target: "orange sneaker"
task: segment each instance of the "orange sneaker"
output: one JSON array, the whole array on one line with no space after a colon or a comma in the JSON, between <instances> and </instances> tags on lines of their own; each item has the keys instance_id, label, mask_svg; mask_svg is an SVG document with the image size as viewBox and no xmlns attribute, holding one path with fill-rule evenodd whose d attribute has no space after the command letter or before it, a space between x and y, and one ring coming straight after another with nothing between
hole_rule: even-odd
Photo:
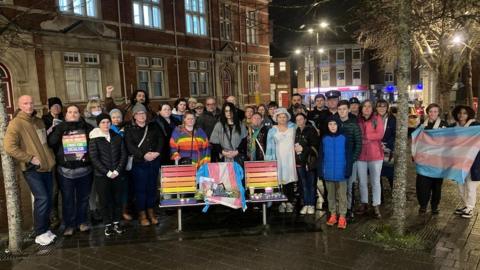
<instances>
[{"instance_id":1,"label":"orange sneaker","mask_svg":"<svg viewBox=\"0 0 480 270\"><path fill-rule=\"evenodd\" d=\"M338 228L341 229L346 229L347 223L346 218L344 216L340 216L338 223Z\"/></svg>"},{"instance_id":2,"label":"orange sneaker","mask_svg":"<svg viewBox=\"0 0 480 270\"><path fill-rule=\"evenodd\" d=\"M335 214L331 214L329 219L328 220L326 224L329 226L332 226L336 224L337 222L337 215Z\"/></svg>"}]
</instances>

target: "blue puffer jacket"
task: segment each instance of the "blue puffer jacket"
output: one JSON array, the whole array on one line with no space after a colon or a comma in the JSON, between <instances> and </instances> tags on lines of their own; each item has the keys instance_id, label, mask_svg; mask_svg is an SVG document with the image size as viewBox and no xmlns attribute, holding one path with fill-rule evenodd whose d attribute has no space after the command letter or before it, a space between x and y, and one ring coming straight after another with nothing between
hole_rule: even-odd
<instances>
[{"instance_id":1,"label":"blue puffer jacket","mask_svg":"<svg viewBox=\"0 0 480 270\"><path fill-rule=\"evenodd\" d=\"M350 176L347 176L347 155L346 148L347 138L342 133L337 135L327 135L322 139L323 149L323 178L327 181L345 181Z\"/></svg>"}]
</instances>

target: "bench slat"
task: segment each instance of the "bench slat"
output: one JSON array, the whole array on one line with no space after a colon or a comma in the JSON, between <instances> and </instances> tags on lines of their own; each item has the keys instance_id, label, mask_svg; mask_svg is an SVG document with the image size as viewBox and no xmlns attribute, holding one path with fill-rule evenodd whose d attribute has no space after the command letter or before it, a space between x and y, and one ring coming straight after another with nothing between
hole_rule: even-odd
<instances>
[{"instance_id":1,"label":"bench slat","mask_svg":"<svg viewBox=\"0 0 480 270\"><path fill-rule=\"evenodd\" d=\"M162 193L179 193L186 192L195 193L196 191L196 187L174 187L170 188L162 188Z\"/></svg>"},{"instance_id":2,"label":"bench slat","mask_svg":"<svg viewBox=\"0 0 480 270\"><path fill-rule=\"evenodd\" d=\"M247 177L246 182L249 183L253 183L270 182L277 181L277 177L269 177L259 178L255 178Z\"/></svg>"},{"instance_id":3,"label":"bench slat","mask_svg":"<svg viewBox=\"0 0 480 270\"><path fill-rule=\"evenodd\" d=\"M163 188L167 188L182 187L196 187L196 186L195 182L162 182L162 184L161 184Z\"/></svg>"},{"instance_id":4,"label":"bench slat","mask_svg":"<svg viewBox=\"0 0 480 270\"><path fill-rule=\"evenodd\" d=\"M187 171L180 171L176 172L162 172L161 176L164 177L178 177L187 176L194 177L196 176L196 172L192 171L193 172Z\"/></svg>"},{"instance_id":5,"label":"bench slat","mask_svg":"<svg viewBox=\"0 0 480 270\"><path fill-rule=\"evenodd\" d=\"M162 172L169 172L186 171L196 171L196 167L189 165L184 166L180 165L181 166L162 166L161 168Z\"/></svg>"},{"instance_id":6,"label":"bench slat","mask_svg":"<svg viewBox=\"0 0 480 270\"><path fill-rule=\"evenodd\" d=\"M271 182L254 183L246 183L247 187L270 187L274 188L279 186L279 183L277 181L273 181Z\"/></svg>"},{"instance_id":7,"label":"bench slat","mask_svg":"<svg viewBox=\"0 0 480 270\"><path fill-rule=\"evenodd\" d=\"M277 171L273 171L275 172L264 172L248 173L246 174L247 178L251 178L268 177L277 177Z\"/></svg>"},{"instance_id":8,"label":"bench slat","mask_svg":"<svg viewBox=\"0 0 480 270\"><path fill-rule=\"evenodd\" d=\"M265 162L259 161L261 162L245 162L245 165L244 163L245 168L262 167L266 167L275 166L276 168L277 164L276 161L271 161Z\"/></svg>"},{"instance_id":9,"label":"bench slat","mask_svg":"<svg viewBox=\"0 0 480 270\"><path fill-rule=\"evenodd\" d=\"M164 182L196 182L196 181L195 177L189 176L191 177L162 177L161 180L162 184Z\"/></svg>"},{"instance_id":10,"label":"bench slat","mask_svg":"<svg viewBox=\"0 0 480 270\"><path fill-rule=\"evenodd\" d=\"M246 174L250 173L259 172L268 172L277 171L277 167L269 166L271 167L258 167L246 168L245 170Z\"/></svg>"}]
</instances>

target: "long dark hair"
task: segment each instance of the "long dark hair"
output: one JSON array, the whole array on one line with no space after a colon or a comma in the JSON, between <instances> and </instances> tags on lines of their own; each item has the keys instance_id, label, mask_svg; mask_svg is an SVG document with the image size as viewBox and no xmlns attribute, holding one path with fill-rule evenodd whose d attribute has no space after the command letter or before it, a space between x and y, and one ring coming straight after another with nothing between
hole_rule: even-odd
<instances>
[{"instance_id":1,"label":"long dark hair","mask_svg":"<svg viewBox=\"0 0 480 270\"><path fill-rule=\"evenodd\" d=\"M228 125L228 121L225 115L225 111L226 107L229 107L233 118L233 122L236 130L239 135L241 132L240 121L238 116L237 109L234 104L229 102L225 102L222 107L220 118L219 120L221 124L225 127Z\"/></svg>"},{"instance_id":2,"label":"long dark hair","mask_svg":"<svg viewBox=\"0 0 480 270\"><path fill-rule=\"evenodd\" d=\"M137 103L136 98L138 92L143 92L145 96L145 102L143 104L147 109L147 107L149 103L149 98L148 93L144 90L140 89L136 89L132 94L130 98L130 103L132 108Z\"/></svg>"},{"instance_id":3,"label":"long dark hair","mask_svg":"<svg viewBox=\"0 0 480 270\"><path fill-rule=\"evenodd\" d=\"M468 116L467 122L468 121L475 118L475 113L474 109L469 106L465 105L458 105L453 109L452 113L452 117L456 120L454 121L459 122L458 115L463 108L466 112L467 112Z\"/></svg>"}]
</instances>

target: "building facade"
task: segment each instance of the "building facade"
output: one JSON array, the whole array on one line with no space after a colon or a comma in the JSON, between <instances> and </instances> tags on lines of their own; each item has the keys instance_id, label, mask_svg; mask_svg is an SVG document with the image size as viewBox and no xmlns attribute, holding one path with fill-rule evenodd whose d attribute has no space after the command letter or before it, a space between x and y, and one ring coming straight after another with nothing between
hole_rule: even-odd
<instances>
[{"instance_id":1,"label":"building facade","mask_svg":"<svg viewBox=\"0 0 480 270\"><path fill-rule=\"evenodd\" d=\"M369 73L368 54L356 44L337 44L333 45L326 45L321 48L305 47L301 50L297 51L296 56L297 68L296 72L298 84L297 92L305 96L307 104L309 103L309 97L313 100L314 96L319 93L324 93L330 90L338 90L342 92L342 99L348 99L352 97L357 97L362 100L368 97L369 83Z\"/></svg>"},{"instance_id":2,"label":"building facade","mask_svg":"<svg viewBox=\"0 0 480 270\"><path fill-rule=\"evenodd\" d=\"M292 86L291 83L291 72L290 59L286 57L278 58L272 57L270 64L270 71L269 69L270 77L270 96L271 100L278 102L279 106L284 107L288 107L290 99Z\"/></svg>"},{"instance_id":3,"label":"building facade","mask_svg":"<svg viewBox=\"0 0 480 270\"><path fill-rule=\"evenodd\" d=\"M27 94L33 96L36 109L40 111L47 109L47 98L55 96L60 97L65 104L77 104L82 106L90 99L104 99L106 86L112 84L115 88L113 95L118 103L124 102L135 89L142 89L147 91L153 104L166 101L171 103L179 97L195 97L201 100L208 96L214 96L220 101L228 95L235 95L240 104L254 103L257 98L263 102L270 101L268 0L47 0L43 1L25 0L0 0L0 25L8 26L0 35L0 85L4 91L8 113L13 114L16 105L15 100L21 95ZM27 216L31 215L29 191L22 180L21 185L22 213ZM0 203L0 230L6 230L5 204ZM4 201L3 184L0 188L0 202Z\"/></svg>"},{"instance_id":4,"label":"building facade","mask_svg":"<svg viewBox=\"0 0 480 270\"><path fill-rule=\"evenodd\" d=\"M104 87L109 84L115 85L114 95L119 102L136 89L147 90L152 101L172 101L179 97L195 97L200 99L212 95L220 99L229 95L235 95L241 103L249 103L252 95L259 94L262 100L269 100L269 38L268 1L188 0L54 0L42 1L41 6L38 1L16 0L3 0L0 5L5 23L13 21L22 31L24 46L9 46L0 56L0 74L3 84L8 86L13 101L19 94L32 94L37 106L45 106L47 97L58 96L66 103L84 103L93 98L104 99Z\"/></svg>"}]
</instances>

